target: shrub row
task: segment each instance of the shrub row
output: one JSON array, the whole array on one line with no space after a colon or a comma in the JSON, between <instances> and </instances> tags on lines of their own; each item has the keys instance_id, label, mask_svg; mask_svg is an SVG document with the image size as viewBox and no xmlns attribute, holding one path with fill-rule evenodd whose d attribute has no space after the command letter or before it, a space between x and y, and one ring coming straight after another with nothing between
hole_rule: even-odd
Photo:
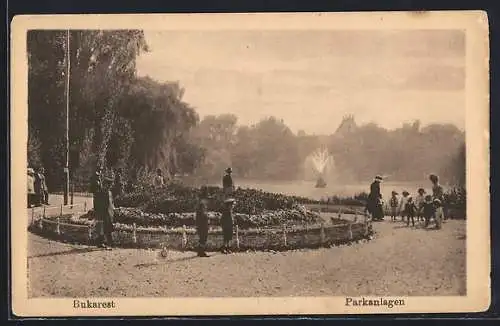
<instances>
[{"instance_id":1,"label":"shrub row","mask_svg":"<svg viewBox=\"0 0 500 326\"><path fill-rule=\"evenodd\" d=\"M311 224L320 223L322 220L319 214L307 210L289 209L286 210L282 209L273 211L264 211L258 214L250 214L234 213L234 222L242 229L257 228ZM191 227L195 227L195 213L190 212L178 213L156 213L146 212L139 208L119 207L115 209L115 222L130 225L135 224L139 226L155 227L162 226L171 228L182 227L182 226ZM216 226L220 225L221 213L210 211L208 214L210 226ZM87 220L91 221L95 219L93 210L79 217L78 220Z\"/></svg>"}]
</instances>

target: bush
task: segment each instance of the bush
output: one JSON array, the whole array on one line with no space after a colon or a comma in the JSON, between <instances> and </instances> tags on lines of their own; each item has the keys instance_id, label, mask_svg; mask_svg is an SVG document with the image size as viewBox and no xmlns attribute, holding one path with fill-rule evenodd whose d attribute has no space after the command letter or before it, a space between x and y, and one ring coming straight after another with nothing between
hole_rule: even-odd
<instances>
[{"instance_id":1,"label":"bush","mask_svg":"<svg viewBox=\"0 0 500 326\"><path fill-rule=\"evenodd\" d=\"M198 203L199 189L185 186L180 184L170 184L165 187L160 189L145 188L119 197L115 200L116 206L125 207L143 207L145 212L169 214L171 213L194 212ZM261 190L237 188L234 192L233 196L236 200L234 210L235 213L251 214L261 213L265 211L292 209L298 204L320 203L318 201L296 196L290 196L266 192ZM208 209L217 211L222 207L223 199L221 187L208 187L208 192L211 199Z\"/></svg>"},{"instance_id":2,"label":"bush","mask_svg":"<svg viewBox=\"0 0 500 326\"><path fill-rule=\"evenodd\" d=\"M303 211L296 209L290 209L286 210L265 211L259 214L250 214L234 213L234 222L242 229L259 228L308 224L316 224L322 221L320 215L309 211ZM137 226L154 227L163 227L176 228L184 226L189 227L195 227L195 213L188 212L180 213L169 213L169 214L145 212L139 208L129 208L121 207L115 209L114 220L115 223L130 225L135 223ZM72 223L88 225L92 223L96 218L92 210L87 213L72 220ZM220 226L221 212L208 212L209 222L209 226Z\"/></svg>"}]
</instances>

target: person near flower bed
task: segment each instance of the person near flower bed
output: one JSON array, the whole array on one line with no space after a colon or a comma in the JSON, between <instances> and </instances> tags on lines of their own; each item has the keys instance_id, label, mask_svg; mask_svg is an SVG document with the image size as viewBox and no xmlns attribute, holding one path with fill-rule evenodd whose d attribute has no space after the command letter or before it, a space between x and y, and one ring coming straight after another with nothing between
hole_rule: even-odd
<instances>
[{"instance_id":1,"label":"person near flower bed","mask_svg":"<svg viewBox=\"0 0 500 326\"><path fill-rule=\"evenodd\" d=\"M95 213L100 226L99 229L99 234L98 245L105 248L109 249L113 244L112 232L114 231L113 221L114 217L114 209L113 198L111 190L113 183L113 179L108 177L104 178L102 186L98 190L96 200L94 207Z\"/></svg>"},{"instance_id":2,"label":"person near flower bed","mask_svg":"<svg viewBox=\"0 0 500 326\"><path fill-rule=\"evenodd\" d=\"M231 253L230 245L232 240L233 232L233 211L234 199L230 198L224 201L221 220L221 223L223 235L223 239L224 243L221 251L225 254Z\"/></svg>"},{"instance_id":3,"label":"person near flower bed","mask_svg":"<svg viewBox=\"0 0 500 326\"><path fill-rule=\"evenodd\" d=\"M200 196L196 211L196 226L199 239L198 254L199 257L209 257L206 253L206 245L208 234L208 217L207 213L208 199L208 189L205 187L203 187L200 192Z\"/></svg>"},{"instance_id":4,"label":"person near flower bed","mask_svg":"<svg viewBox=\"0 0 500 326\"><path fill-rule=\"evenodd\" d=\"M234 189L234 185L233 180L231 174L232 174L232 170L229 166L225 171L225 175L223 177L222 182L223 186L223 190L225 197L226 198L230 198L233 194Z\"/></svg>"},{"instance_id":5,"label":"person near flower bed","mask_svg":"<svg viewBox=\"0 0 500 326\"><path fill-rule=\"evenodd\" d=\"M368 197L367 210L372 216L373 220L383 220L384 216L382 205L382 196L380 188L380 184L382 181L382 176L377 175L372 183L370 187L370 193Z\"/></svg>"}]
</instances>

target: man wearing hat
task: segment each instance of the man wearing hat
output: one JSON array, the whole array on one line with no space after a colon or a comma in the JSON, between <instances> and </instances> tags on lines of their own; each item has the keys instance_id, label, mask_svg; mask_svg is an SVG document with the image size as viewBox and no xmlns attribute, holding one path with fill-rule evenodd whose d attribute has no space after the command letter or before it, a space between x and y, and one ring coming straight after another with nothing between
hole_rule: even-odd
<instances>
[{"instance_id":1,"label":"man wearing hat","mask_svg":"<svg viewBox=\"0 0 500 326\"><path fill-rule=\"evenodd\" d=\"M368 210L372 215L373 220L383 220L384 216L382 205L382 196L380 188L380 184L382 181L382 177L379 175L377 175L372 183L370 187L370 193L368 197L368 204L367 206Z\"/></svg>"},{"instance_id":2,"label":"man wearing hat","mask_svg":"<svg viewBox=\"0 0 500 326\"><path fill-rule=\"evenodd\" d=\"M207 213L208 199L208 190L206 187L202 187L200 191L199 202L196 211L196 227L199 238L198 257L209 257L206 253L206 245L208 234L208 217Z\"/></svg>"},{"instance_id":3,"label":"man wearing hat","mask_svg":"<svg viewBox=\"0 0 500 326\"><path fill-rule=\"evenodd\" d=\"M229 167L225 170L225 174L223 177L222 182L223 186L223 190L225 197L226 198L230 198L232 195L234 188L234 186L231 174L232 174L232 170L231 167Z\"/></svg>"},{"instance_id":4,"label":"man wearing hat","mask_svg":"<svg viewBox=\"0 0 500 326\"><path fill-rule=\"evenodd\" d=\"M221 224L223 233L223 239L224 243L222 249L222 253L226 254L231 253L230 247L232 239L233 233L233 207L235 200L231 198L224 200L221 220Z\"/></svg>"}]
</instances>

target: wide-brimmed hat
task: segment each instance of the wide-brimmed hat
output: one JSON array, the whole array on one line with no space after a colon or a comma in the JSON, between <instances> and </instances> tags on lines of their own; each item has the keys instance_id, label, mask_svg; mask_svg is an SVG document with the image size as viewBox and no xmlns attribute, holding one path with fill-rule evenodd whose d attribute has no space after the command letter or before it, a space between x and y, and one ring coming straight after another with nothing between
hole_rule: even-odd
<instances>
[{"instance_id":1,"label":"wide-brimmed hat","mask_svg":"<svg viewBox=\"0 0 500 326\"><path fill-rule=\"evenodd\" d=\"M382 176L378 175L376 176L375 176L374 180L377 181L382 182L383 179Z\"/></svg>"},{"instance_id":2,"label":"wide-brimmed hat","mask_svg":"<svg viewBox=\"0 0 500 326\"><path fill-rule=\"evenodd\" d=\"M228 173L232 173L232 171L231 167L229 167L225 169L225 172Z\"/></svg>"},{"instance_id":3,"label":"wide-brimmed hat","mask_svg":"<svg viewBox=\"0 0 500 326\"><path fill-rule=\"evenodd\" d=\"M397 195L399 194L395 191L392 191L392 195Z\"/></svg>"}]
</instances>

